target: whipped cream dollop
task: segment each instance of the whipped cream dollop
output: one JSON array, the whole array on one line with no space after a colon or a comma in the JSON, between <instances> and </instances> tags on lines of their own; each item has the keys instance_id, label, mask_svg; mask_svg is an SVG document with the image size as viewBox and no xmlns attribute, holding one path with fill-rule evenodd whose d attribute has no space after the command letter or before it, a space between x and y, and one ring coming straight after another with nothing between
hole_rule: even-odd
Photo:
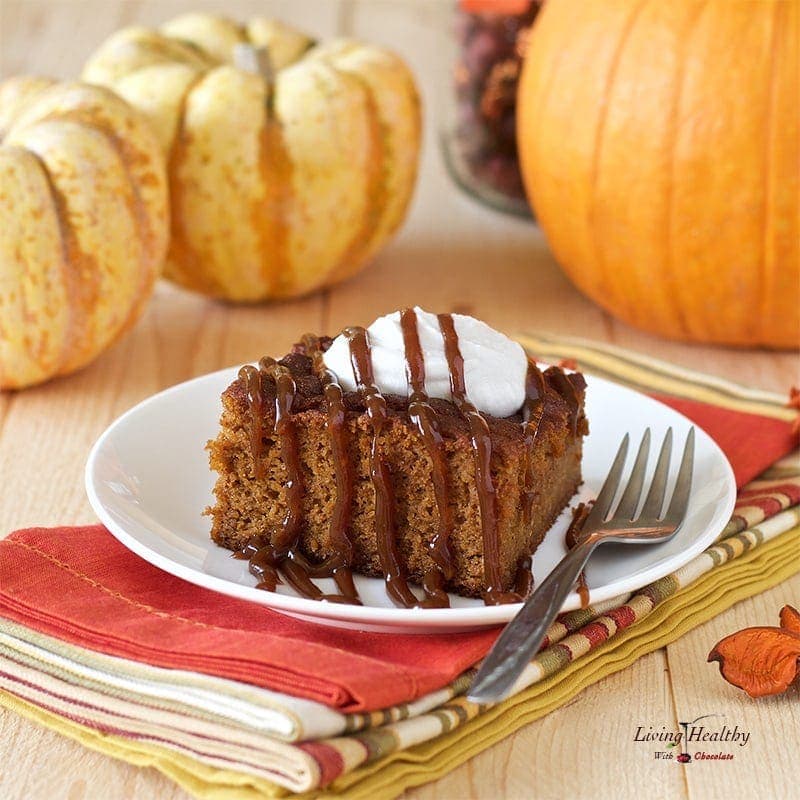
<instances>
[{"instance_id":1,"label":"whipped cream dollop","mask_svg":"<svg viewBox=\"0 0 800 800\"><path fill-rule=\"evenodd\" d=\"M527 366L527 356L520 345L481 321L465 315L452 314L463 360L467 400L483 413L496 417L508 417L518 412L524 403ZM403 335L399 311L378 318L367 329L375 382L381 393L406 397L410 395ZM450 372L445 353L443 336L436 315L416 307L417 328L425 366L425 388L429 397L450 400ZM356 382L350 356L349 342L344 335L338 335L324 355L324 361L346 391L356 391Z\"/></svg>"}]
</instances>

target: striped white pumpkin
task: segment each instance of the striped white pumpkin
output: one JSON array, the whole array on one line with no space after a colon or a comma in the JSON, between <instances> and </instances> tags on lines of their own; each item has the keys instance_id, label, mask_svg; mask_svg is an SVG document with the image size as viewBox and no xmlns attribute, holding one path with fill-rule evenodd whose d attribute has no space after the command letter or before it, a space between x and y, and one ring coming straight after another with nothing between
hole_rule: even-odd
<instances>
[{"instance_id":1,"label":"striped white pumpkin","mask_svg":"<svg viewBox=\"0 0 800 800\"><path fill-rule=\"evenodd\" d=\"M167 158L172 204L171 244L165 275L188 288L233 301L253 301L304 294L355 274L378 250L403 220L415 181L420 137L419 101L413 78L402 60L386 50L344 39L317 46L306 36L271 20L256 19L243 26L206 14L186 14L156 30L137 27L120 30L102 45L84 68L84 80L111 87L150 118ZM268 54L271 70L252 68L254 47Z\"/></svg>"},{"instance_id":2,"label":"striped white pumpkin","mask_svg":"<svg viewBox=\"0 0 800 800\"><path fill-rule=\"evenodd\" d=\"M0 85L0 389L23 388L75 370L92 361L137 319L159 273L167 247L168 219L166 175L159 146L144 117L107 89L83 84L58 84L42 78L12 78Z\"/></svg>"}]
</instances>

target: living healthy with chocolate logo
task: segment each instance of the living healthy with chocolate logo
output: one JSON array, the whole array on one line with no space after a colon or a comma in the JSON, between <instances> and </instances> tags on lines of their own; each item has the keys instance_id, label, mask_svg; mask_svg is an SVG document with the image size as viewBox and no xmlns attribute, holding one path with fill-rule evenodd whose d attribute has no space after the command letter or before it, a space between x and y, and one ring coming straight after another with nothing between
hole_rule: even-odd
<instances>
[{"instance_id":1,"label":"living healthy with chocolate logo","mask_svg":"<svg viewBox=\"0 0 800 800\"><path fill-rule=\"evenodd\" d=\"M746 748L750 742L751 733L736 724L732 725L723 721L725 716L718 714L706 714L698 717L691 721L679 721L677 729L662 725L658 729L651 725L636 727L633 738L635 743L650 743L654 745L653 757L657 760L673 760L684 765L695 761L729 761L734 759L737 751L730 748Z\"/></svg>"}]
</instances>

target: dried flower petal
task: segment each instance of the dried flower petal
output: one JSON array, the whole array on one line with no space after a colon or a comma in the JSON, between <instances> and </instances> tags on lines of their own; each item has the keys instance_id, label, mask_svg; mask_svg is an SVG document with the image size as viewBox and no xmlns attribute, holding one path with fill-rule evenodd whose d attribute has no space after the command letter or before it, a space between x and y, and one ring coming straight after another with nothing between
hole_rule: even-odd
<instances>
[{"instance_id":1,"label":"dried flower petal","mask_svg":"<svg viewBox=\"0 0 800 800\"><path fill-rule=\"evenodd\" d=\"M787 403L787 407L800 410L800 388L792 385L789 395L789 400ZM792 423L791 432L793 436L800 436L800 415L798 415Z\"/></svg>"},{"instance_id":2,"label":"dried flower petal","mask_svg":"<svg viewBox=\"0 0 800 800\"><path fill-rule=\"evenodd\" d=\"M721 675L730 683L743 689L752 697L757 697L782 693L800 676L800 633L776 627L755 627L742 630L723 639L712 649L707 661L719 661Z\"/></svg>"},{"instance_id":3,"label":"dried flower petal","mask_svg":"<svg viewBox=\"0 0 800 800\"><path fill-rule=\"evenodd\" d=\"M785 605L780 612L780 625L783 629L800 634L800 611L789 605Z\"/></svg>"}]
</instances>

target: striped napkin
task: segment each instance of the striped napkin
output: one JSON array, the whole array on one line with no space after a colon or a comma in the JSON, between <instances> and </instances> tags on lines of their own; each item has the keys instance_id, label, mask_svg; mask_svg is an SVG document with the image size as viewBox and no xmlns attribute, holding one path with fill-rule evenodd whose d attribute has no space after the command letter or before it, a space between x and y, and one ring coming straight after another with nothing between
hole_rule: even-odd
<instances>
[{"instance_id":1,"label":"striped napkin","mask_svg":"<svg viewBox=\"0 0 800 800\"><path fill-rule=\"evenodd\" d=\"M474 673L470 669L442 688L408 702L365 713L343 713L328 705L236 681L186 670L168 669L89 650L8 619L0 619L0 703L96 749L138 764L154 765L198 797L277 797L293 791L307 796L394 797L407 787L432 780L524 724L562 705L585 687L676 638L741 599L769 588L800 570L800 463L796 454L776 464L741 489L733 517L715 544L680 570L629 596L560 616L540 652L521 677L511 698L494 707L471 704L462 696ZM683 398L688 403L712 403L722 409L753 415L753 426L778 424L787 437L793 415L777 396L738 387L620 351L579 342L527 337L522 342L544 361L576 357L582 369ZM741 479L763 468L756 458L740 462Z\"/></svg>"}]
</instances>

